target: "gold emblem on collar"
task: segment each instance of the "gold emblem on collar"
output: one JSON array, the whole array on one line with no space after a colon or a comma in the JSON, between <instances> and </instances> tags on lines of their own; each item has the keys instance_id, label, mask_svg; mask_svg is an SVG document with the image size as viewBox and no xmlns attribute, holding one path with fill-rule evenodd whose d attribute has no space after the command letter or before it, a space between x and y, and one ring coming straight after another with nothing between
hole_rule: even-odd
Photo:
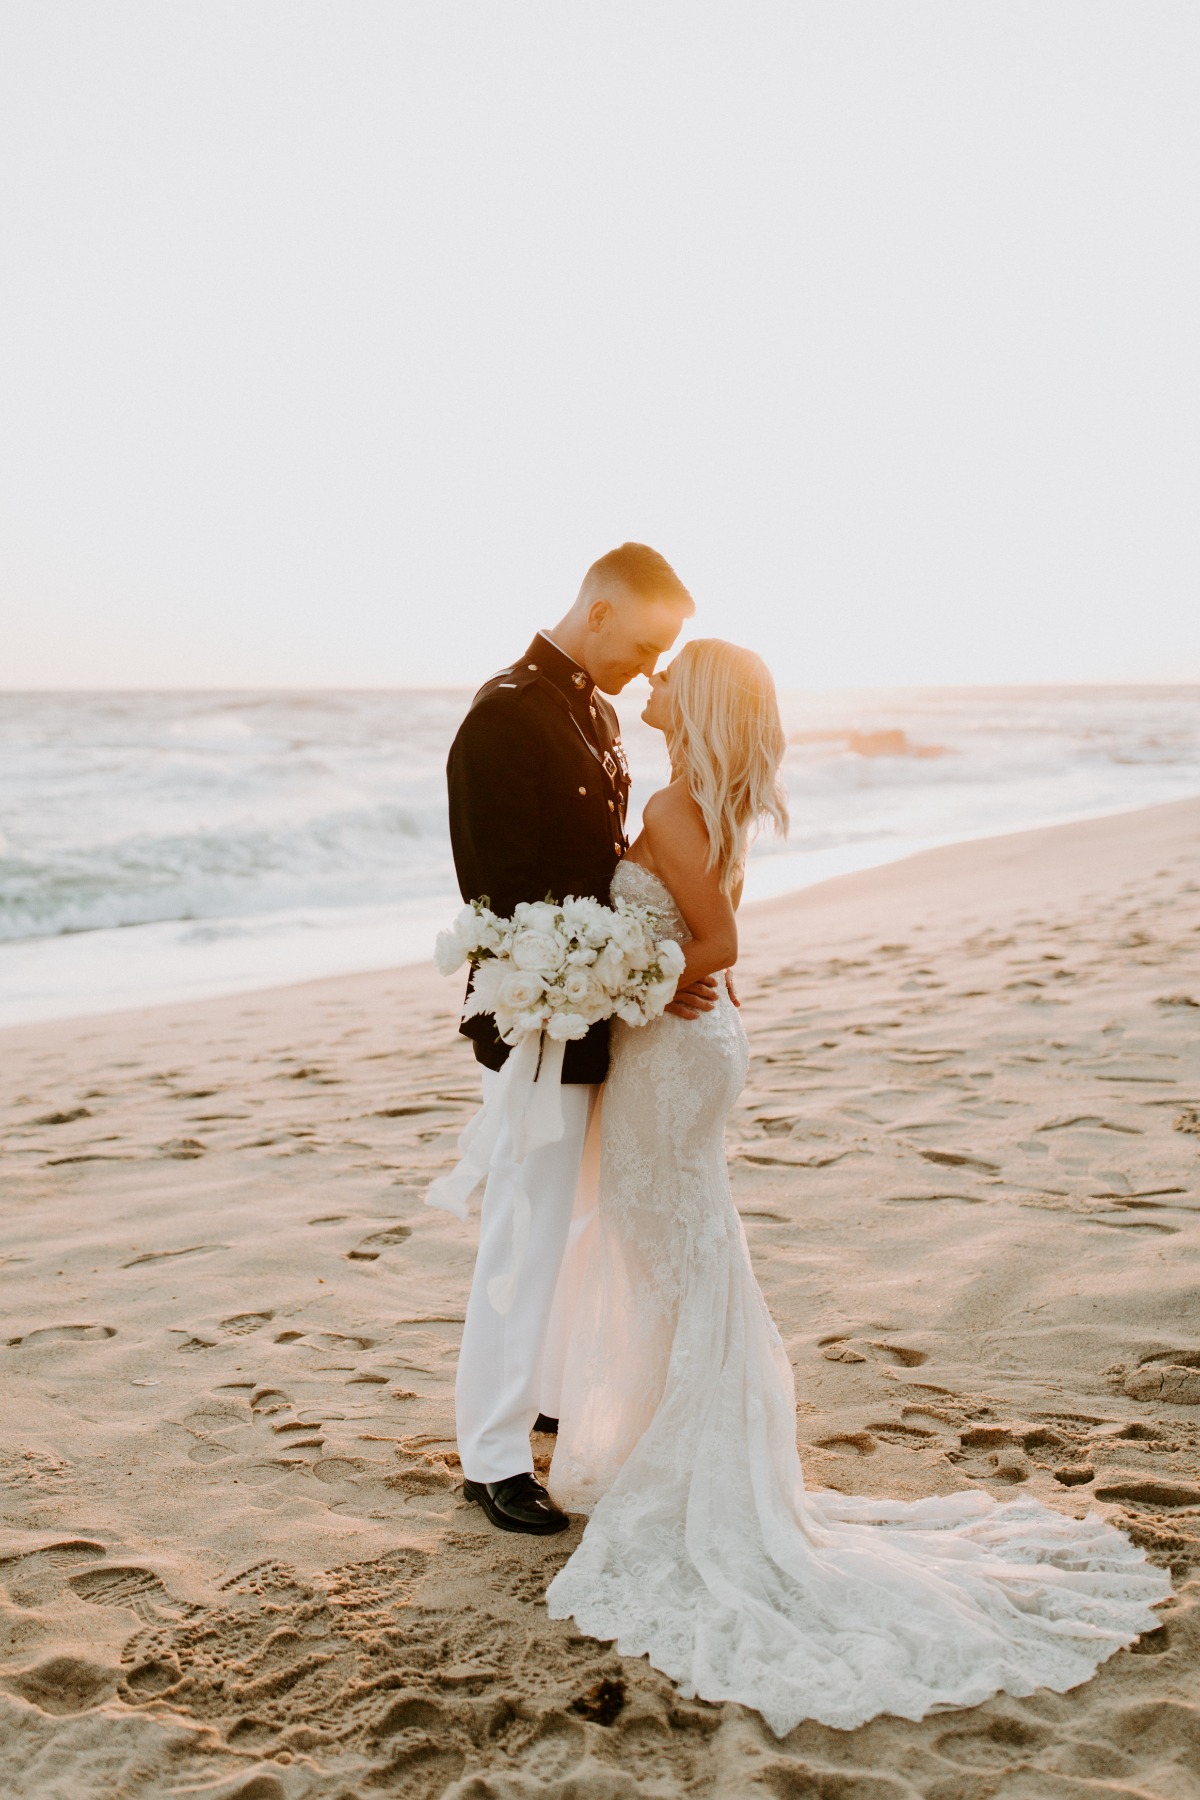
<instances>
[{"instance_id":1,"label":"gold emblem on collar","mask_svg":"<svg viewBox=\"0 0 1200 1800\"><path fill-rule=\"evenodd\" d=\"M582 690L586 683L587 678L584 672L578 671L572 677L573 684L576 688Z\"/></svg>"}]
</instances>

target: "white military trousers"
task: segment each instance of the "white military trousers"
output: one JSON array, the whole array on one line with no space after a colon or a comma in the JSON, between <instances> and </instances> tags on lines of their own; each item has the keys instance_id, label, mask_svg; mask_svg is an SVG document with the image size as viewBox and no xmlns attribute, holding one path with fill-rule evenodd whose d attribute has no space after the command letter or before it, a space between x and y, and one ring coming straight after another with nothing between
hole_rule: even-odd
<instances>
[{"instance_id":1,"label":"white military trousers","mask_svg":"<svg viewBox=\"0 0 1200 1800\"><path fill-rule=\"evenodd\" d=\"M561 1094L564 1129L561 1140L532 1152L518 1169L512 1158L508 1127L503 1126L482 1200L479 1247L465 1319L455 1392L457 1441L464 1477L475 1482L494 1482L534 1469L529 1433L539 1412L558 1415L563 1362L574 1296L586 1251L586 1240L595 1218L598 1166L599 1086L563 1083ZM514 1254L514 1193L517 1174L531 1205L530 1230L510 1307L499 1312L488 1292L489 1283L512 1270ZM482 1070L485 1101L498 1075Z\"/></svg>"}]
</instances>

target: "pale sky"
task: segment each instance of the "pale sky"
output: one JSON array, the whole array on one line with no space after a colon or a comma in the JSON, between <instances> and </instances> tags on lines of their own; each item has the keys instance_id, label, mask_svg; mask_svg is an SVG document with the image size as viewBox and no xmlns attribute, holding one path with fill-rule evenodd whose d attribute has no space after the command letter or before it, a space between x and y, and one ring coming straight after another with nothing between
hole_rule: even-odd
<instances>
[{"instance_id":1,"label":"pale sky","mask_svg":"<svg viewBox=\"0 0 1200 1800\"><path fill-rule=\"evenodd\" d=\"M565 610L589 561L625 537L648 540L670 558L698 600L697 631L751 644L789 686L1200 679L1200 7L1190 0L147 0L4 0L0 34L0 687L474 684Z\"/></svg>"}]
</instances>

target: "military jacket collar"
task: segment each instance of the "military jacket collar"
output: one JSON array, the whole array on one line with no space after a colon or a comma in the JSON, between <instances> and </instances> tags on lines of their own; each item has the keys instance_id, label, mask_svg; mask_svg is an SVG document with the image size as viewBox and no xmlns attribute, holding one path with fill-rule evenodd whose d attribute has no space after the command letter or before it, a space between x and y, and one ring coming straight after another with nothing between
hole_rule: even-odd
<instances>
[{"instance_id":1,"label":"military jacket collar","mask_svg":"<svg viewBox=\"0 0 1200 1800\"><path fill-rule=\"evenodd\" d=\"M560 691L577 713L586 718L594 700L595 686L587 672L540 631L529 647L523 659L526 668L541 675Z\"/></svg>"}]
</instances>

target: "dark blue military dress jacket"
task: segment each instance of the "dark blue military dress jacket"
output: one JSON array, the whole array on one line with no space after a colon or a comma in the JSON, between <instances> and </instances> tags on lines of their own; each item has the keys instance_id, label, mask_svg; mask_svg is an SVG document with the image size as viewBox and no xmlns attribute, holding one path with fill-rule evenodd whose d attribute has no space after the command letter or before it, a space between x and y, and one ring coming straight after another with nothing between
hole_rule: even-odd
<instances>
[{"instance_id":1,"label":"dark blue military dress jacket","mask_svg":"<svg viewBox=\"0 0 1200 1800\"><path fill-rule=\"evenodd\" d=\"M509 917L518 902L586 896L608 903L611 877L627 846L625 822L630 780L615 711L580 666L539 633L520 660L492 677L479 691L453 742L447 765L450 829L457 876L464 900L486 897L496 914ZM608 1024L603 1022L566 1047L563 1081L575 1083L603 1082L608 1062ZM461 1026L482 1065L498 1071L509 1054L489 1014L467 1019Z\"/></svg>"}]
</instances>

